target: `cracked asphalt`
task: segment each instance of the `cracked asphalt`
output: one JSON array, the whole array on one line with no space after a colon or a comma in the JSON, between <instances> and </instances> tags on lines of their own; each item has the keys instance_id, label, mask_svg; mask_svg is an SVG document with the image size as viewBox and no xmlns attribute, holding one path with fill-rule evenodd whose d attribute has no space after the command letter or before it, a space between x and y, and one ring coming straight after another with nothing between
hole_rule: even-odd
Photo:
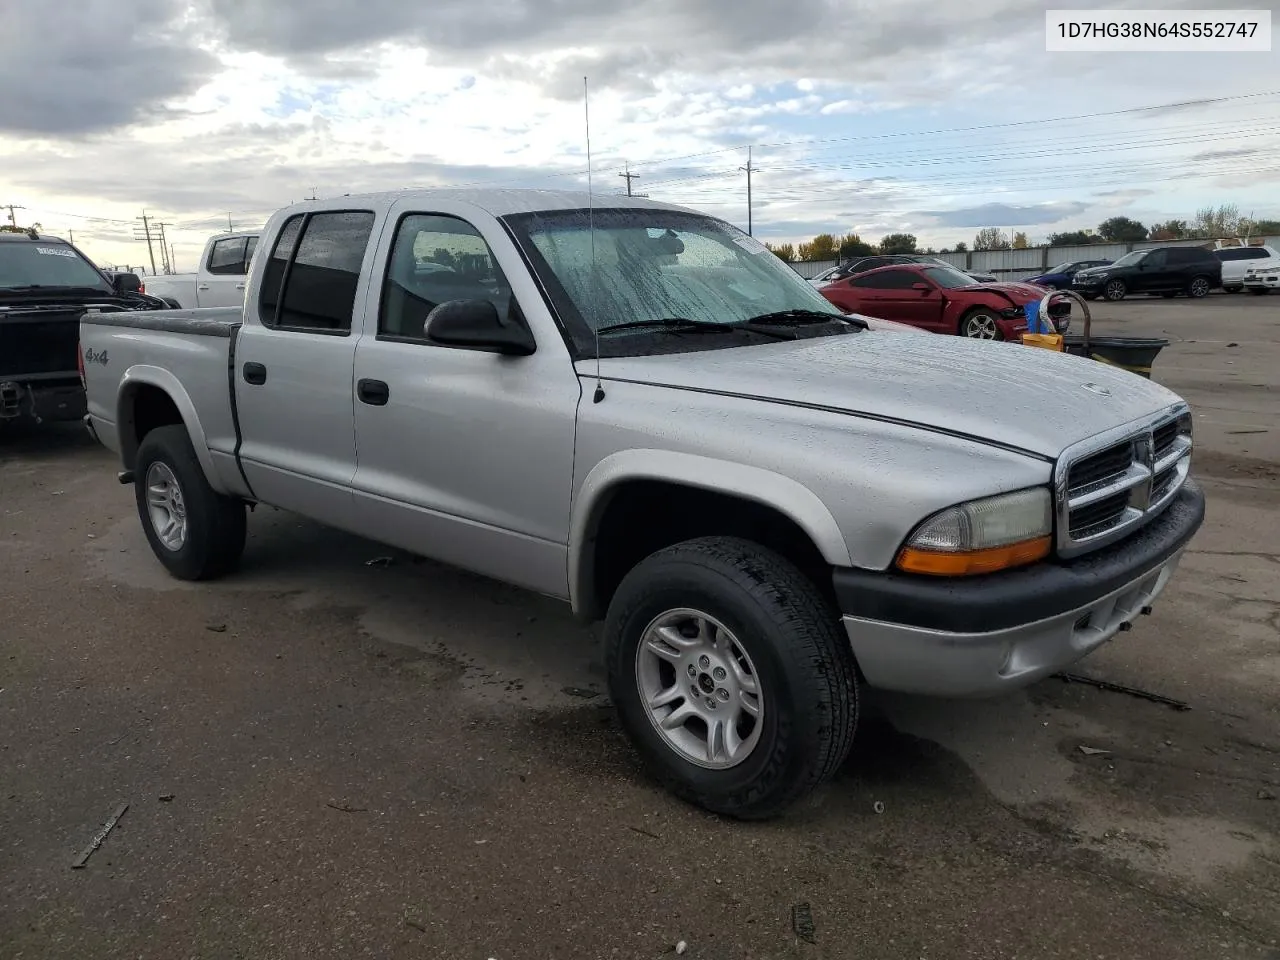
<instances>
[{"instance_id":1,"label":"cracked asphalt","mask_svg":"<svg viewBox=\"0 0 1280 960\"><path fill-rule=\"evenodd\" d=\"M254 513L243 571L216 585L170 581L151 556L111 457L74 427L0 432L0 958L661 958L684 940L689 958L1280 958L1280 417L1280 299L1216 296L1205 302L1136 300L1096 306L1099 332L1167 336L1176 342L1157 359L1155 375L1196 407L1196 472L1209 493L1208 519L1153 616L1081 664L1078 672L1186 701L1188 710L1056 679L1000 700L966 703L874 696L850 761L837 781L783 821L747 825L720 820L673 800L644 779L604 696L596 639L555 603L405 556L270 509ZM122 802L130 807L82 870L70 864ZM812 915L812 943L797 935L793 909Z\"/></svg>"}]
</instances>

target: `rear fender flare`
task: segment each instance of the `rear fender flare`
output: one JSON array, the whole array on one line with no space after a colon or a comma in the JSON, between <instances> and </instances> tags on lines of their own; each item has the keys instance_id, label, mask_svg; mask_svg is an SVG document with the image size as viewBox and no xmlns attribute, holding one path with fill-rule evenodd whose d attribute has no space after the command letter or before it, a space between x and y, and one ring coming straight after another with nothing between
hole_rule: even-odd
<instances>
[{"instance_id":1,"label":"rear fender flare","mask_svg":"<svg viewBox=\"0 0 1280 960\"><path fill-rule=\"evenodd\" d=\"M133 399L140 387L147 386L158 388L168 395L178 410L192 443L198 460L211 487L218 493L228 493L218 477L207 442L205 433L194 404L178 379L165 368L145 364L130 366L122 378L117 397L117 422L120 435L121 459L126 470L133 470L138 444L131 429L125 429L133 424L132 407Z\"/></svg>"},{"instance_id":2,"label":"rear fender flare","mask_svg":"<svg viewBox=\"0 0 1280 960\"><path fill-rule=\"evenodd\" d=\"M633 449L612 454L595 465L585 478L571 508L568 559L568 585L573 612L582 612L584 599L593 588L595 533L610 499L610 492L621 484L637 480L667 482L680 486L704 489L757 502L788 517L807 534L829 565L848 568L852 563L847 543L833 515L817 495L799 482L766 469L687 453L649 449Z\"/></svg>"}]
</instances>

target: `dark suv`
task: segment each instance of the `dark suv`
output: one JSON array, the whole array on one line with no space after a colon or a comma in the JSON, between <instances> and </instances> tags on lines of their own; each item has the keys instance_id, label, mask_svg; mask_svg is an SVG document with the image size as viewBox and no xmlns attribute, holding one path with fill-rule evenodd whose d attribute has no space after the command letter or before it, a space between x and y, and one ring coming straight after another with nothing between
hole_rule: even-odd
<instances>
[{"instance_id":1,"label":"dark suv","mask_svg":"<svg viewBox=\"0 0 1280 960\"><path fill-rule=\"evenodd\" d=\"M1133 251L1110 264L1076 272L1070 288L1090 300L1101 296L1110 301L1117 301L1132 293L1160 294L1166 297L1175 297L1179 292L1195 298L1206 296L1212 289L1222 286L1222 262L1210 251L1202 247L1160 247Z\"/></svg>"}]
</instances>

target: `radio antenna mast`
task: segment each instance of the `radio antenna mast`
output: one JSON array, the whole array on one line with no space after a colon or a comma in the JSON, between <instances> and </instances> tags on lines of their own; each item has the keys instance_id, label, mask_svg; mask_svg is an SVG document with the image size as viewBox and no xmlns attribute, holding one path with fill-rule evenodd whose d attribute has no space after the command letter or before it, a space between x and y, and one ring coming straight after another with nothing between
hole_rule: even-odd
<instances>
[{"instance_id":1,"label":"radio antenna mast","mask_svg":"<svg viewBox=\"0 0 1280 960\"><path fill-rule=\"evenodd\" d=\"M590 141L588 77L584 76L584 118L587 160L588 190L588 217L590 246L591 308L588 322L592 327L594 339L596 375L597 381L592 401L599 404L605 397L600 372L600 356L598 294L599 286L596 268L596 259L593 210L594 205L591 146Z\"/></svg>"}]
</instances>

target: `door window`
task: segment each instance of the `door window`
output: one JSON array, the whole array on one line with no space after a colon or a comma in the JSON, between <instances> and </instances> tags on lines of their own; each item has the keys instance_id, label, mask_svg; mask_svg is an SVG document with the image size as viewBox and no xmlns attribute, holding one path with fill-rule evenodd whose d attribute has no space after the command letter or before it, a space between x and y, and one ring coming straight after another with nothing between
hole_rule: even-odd
<instances>
[{"instance_id":1,"label":"door window","mask_svg":"<svg viewBox=\"0 0 1280 960\"><path fill-rule=\"evenodd\" d=\"M852 286L863 288L880 289L910 289L914 283L922 282L922 278L913 272L902 270L886 270L882 273L866 274L854 278L851 282Z\"/></svg>"},{"instance_id":2,"label":"door window","mask_svg":"<svg viewBox=\"0 0 1280 960\"><path fill-rule=\"evenodd\" d=\"M206 267L208 272L215 275L243 275L246 271L246 237L238 237L214 241L211 249Z\"/></svg>"},{"instance_id":3,"label":"door window","mask_svg":"<svg viewBox=\"0 0 1280 960\"><path fill-rule=\"evenodd\" d=\"M366 210L319 213L291 218L282 229L265 272L260 300L262 321L265 325L300 331L349 335L360 273L374 223L374 214Z\"/></svg>"},{"instance_id":4,"label":"door window","mask_svg":"<svg viewBox=\"0 0 1280 960\"><path fill-rule=\"evenodd\" d=\"M1142 265L1148 269L1164 267L1168 261L1168 251L1164 250L1154 250L1143 259Z\"/></svg>"},{"instance_id":5,"label":"door window","mask_svg":"<svg viewBox=\"0 0 1280 960\"><path fill-rule=\"evenodd\" d=\"M440 303L459 300L489 300L503 319L509 316L514 304L511 289L489 246L474 226L462 219L448 215L410 214L400 221L384 279L379 316L378 334L380 338L427 343L424 328L428 314Z\"/></svg>"}]
</instances>

